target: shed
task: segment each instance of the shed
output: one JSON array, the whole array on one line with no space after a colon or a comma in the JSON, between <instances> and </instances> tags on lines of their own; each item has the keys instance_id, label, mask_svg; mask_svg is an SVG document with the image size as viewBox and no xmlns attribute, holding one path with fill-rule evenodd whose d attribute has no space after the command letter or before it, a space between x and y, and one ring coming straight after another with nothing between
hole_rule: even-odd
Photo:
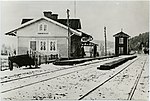
<instances>
[{"instance_id":1,"label":"shed","mask_svg":"<svg viewBox=\"0 0 150 101\"><path fill-rule=\"evenodd\" d=\"M112 36L115 37L115 55L127 55L128 53L128 39L130 36L122 31L118 33Z\"/></svg>"}]
</instances>

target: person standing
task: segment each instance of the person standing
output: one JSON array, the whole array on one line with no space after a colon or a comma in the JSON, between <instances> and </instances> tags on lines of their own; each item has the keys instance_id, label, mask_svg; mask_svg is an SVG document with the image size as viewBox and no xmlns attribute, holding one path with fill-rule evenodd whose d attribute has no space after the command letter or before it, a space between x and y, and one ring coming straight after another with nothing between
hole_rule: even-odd
<instances>
[{"instance_id":1,"label":"person standing","mask_svg":"<svg viewBox=\"0 0 150 101\"><path fill-rule=\"evenodd\" d=\"M81 53L82 59L85 55L84 48L82 45L81 49Z\"/></svg>"}]
</instances>

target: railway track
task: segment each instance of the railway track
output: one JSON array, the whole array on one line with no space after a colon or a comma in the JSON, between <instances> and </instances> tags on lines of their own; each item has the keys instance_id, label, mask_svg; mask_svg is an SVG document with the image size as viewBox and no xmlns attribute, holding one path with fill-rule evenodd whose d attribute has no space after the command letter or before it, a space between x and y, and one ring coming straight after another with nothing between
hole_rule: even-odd
<instances>
[{"instance_id":1,"label":"railway track","mask_svg":"<svg viewBox=\"0 0 150 101\"><path fill-rule=\"evenodd\" d=\"M2 91L1 93L4 93L19 89L24 87L36 84L42 82L54 79L62 76L70 74L76 72L84 70L91 68L93 67L86 67L88 68L78 69L80 70L75 70L71 72L66 73L56 76L49 78L41 80L40 80L36 82L31 83L16 87ZM64 69L60 69L52 71L41 73L37 74L24 77L20 78L13 79L6 81L0 82L3 84L7 83L8 82L14 81L27 78L36 76L41 75L42 75L50 73L59 71L73 68L81 66L84 66L98 63L103 62L108 60L105 59L104 59L94 62L83 64L70 67ZM112 58L108 58L109 60L112 59L121 58L119 57L116 57Z\"/></svg>"},{"instance_id":2,"label":"railway track","mask_svg":"<svg viewBox=\"0 0 150 101\"><path fill-rule=\"evenodd\" d=\"M59 71L64 70L65 70L77 67L82 66L84 66L97 63L101 62L106 61L105 59L107 58L100 60L95 62L89 63L78 65L77 65L63 69L61 69L50 71L45 72L31 75L26 76L18 78L7 80L2 81L0 82L1 84L9 82L23 79L36 76L50 73ZM119 57L113 57L114 59ZM108 58L106 59L110 59L112 58Z\"/></svg>"},{"instance_id":3,"label":"railway track","mask_svg":"<svg viewBox=\"0 0 150 101\"><path fill-rule=\"evenodd\" d=\"M131 90L127 99L128 100L132 100L134 94L140 79L144 69L144 67L146 63L147 59L144 61L144 62L143 66L141 70L140 75L139 73L132 88L131 89Z\"/></svg>"},{"instance_id":4,"label":"railway track","mask_svg":"<svg viewBox=\"0 0 150 101\"><path fill-rule=\"evenodd\" d=\"M82 100L87 96L89 95L100 87L108 82L119 74L127 68L132 64L140 58L136 58L136 59L122 69L110 77L108 78L103 82L92 89L90 90L79 98L78 99L78 100ZM142 71L138 77L138 79L136 83L135 82L135 87L133 89L132 93L129 95L132 96L127 99L131 99L133 95L139 80L142 73ZM144 66L143 67L144 69Z\"/></svg>"}]
</instances>

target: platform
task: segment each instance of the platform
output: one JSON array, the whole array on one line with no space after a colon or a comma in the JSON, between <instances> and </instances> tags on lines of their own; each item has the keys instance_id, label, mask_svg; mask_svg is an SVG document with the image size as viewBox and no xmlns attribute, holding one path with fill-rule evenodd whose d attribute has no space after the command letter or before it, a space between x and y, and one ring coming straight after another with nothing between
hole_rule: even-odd
<instances>
[{"instance_id":1,"label":"platform","mask_svg":"<svg viewBox=\"0 0 150 101\"><path fill-rule=\"evenodd\" d=\"M71 65L83 63L88 61L97 60L108 58L112 58L117 56L102 56L102 57L88 58L72 59L70 60L58 60L53 63L55 65Z\"/></svg>"}]
</instances>

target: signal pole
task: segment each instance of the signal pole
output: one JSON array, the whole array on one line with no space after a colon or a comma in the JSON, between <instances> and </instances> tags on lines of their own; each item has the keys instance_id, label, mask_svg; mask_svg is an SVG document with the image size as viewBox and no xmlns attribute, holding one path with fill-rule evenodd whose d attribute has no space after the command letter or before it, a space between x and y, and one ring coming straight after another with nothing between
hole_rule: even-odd
<instances>
[{"instance_id":1,"label":"signal pole","mask_svg":"<svg viewBox=\"0 0 150 101\"><path fill-rule=\"evenodd\" d=\"M68 59L70 59L70 42L71 44L70 39L70 33L69 20L69 15L70 17L69 13L69 9L67 9L67 21L68 33Z\"/></svg>"},{"instance_id":2,"label":"signal pole","mask_svg":"<svg viewBox=\"0 0 150 101\"><path fill-rule=\"evenodd\" d=\"M104 32L105 44L105 56L107 56L107 46L106 33L106 27L104 27Z\"/></svg>"}]
</instances>

